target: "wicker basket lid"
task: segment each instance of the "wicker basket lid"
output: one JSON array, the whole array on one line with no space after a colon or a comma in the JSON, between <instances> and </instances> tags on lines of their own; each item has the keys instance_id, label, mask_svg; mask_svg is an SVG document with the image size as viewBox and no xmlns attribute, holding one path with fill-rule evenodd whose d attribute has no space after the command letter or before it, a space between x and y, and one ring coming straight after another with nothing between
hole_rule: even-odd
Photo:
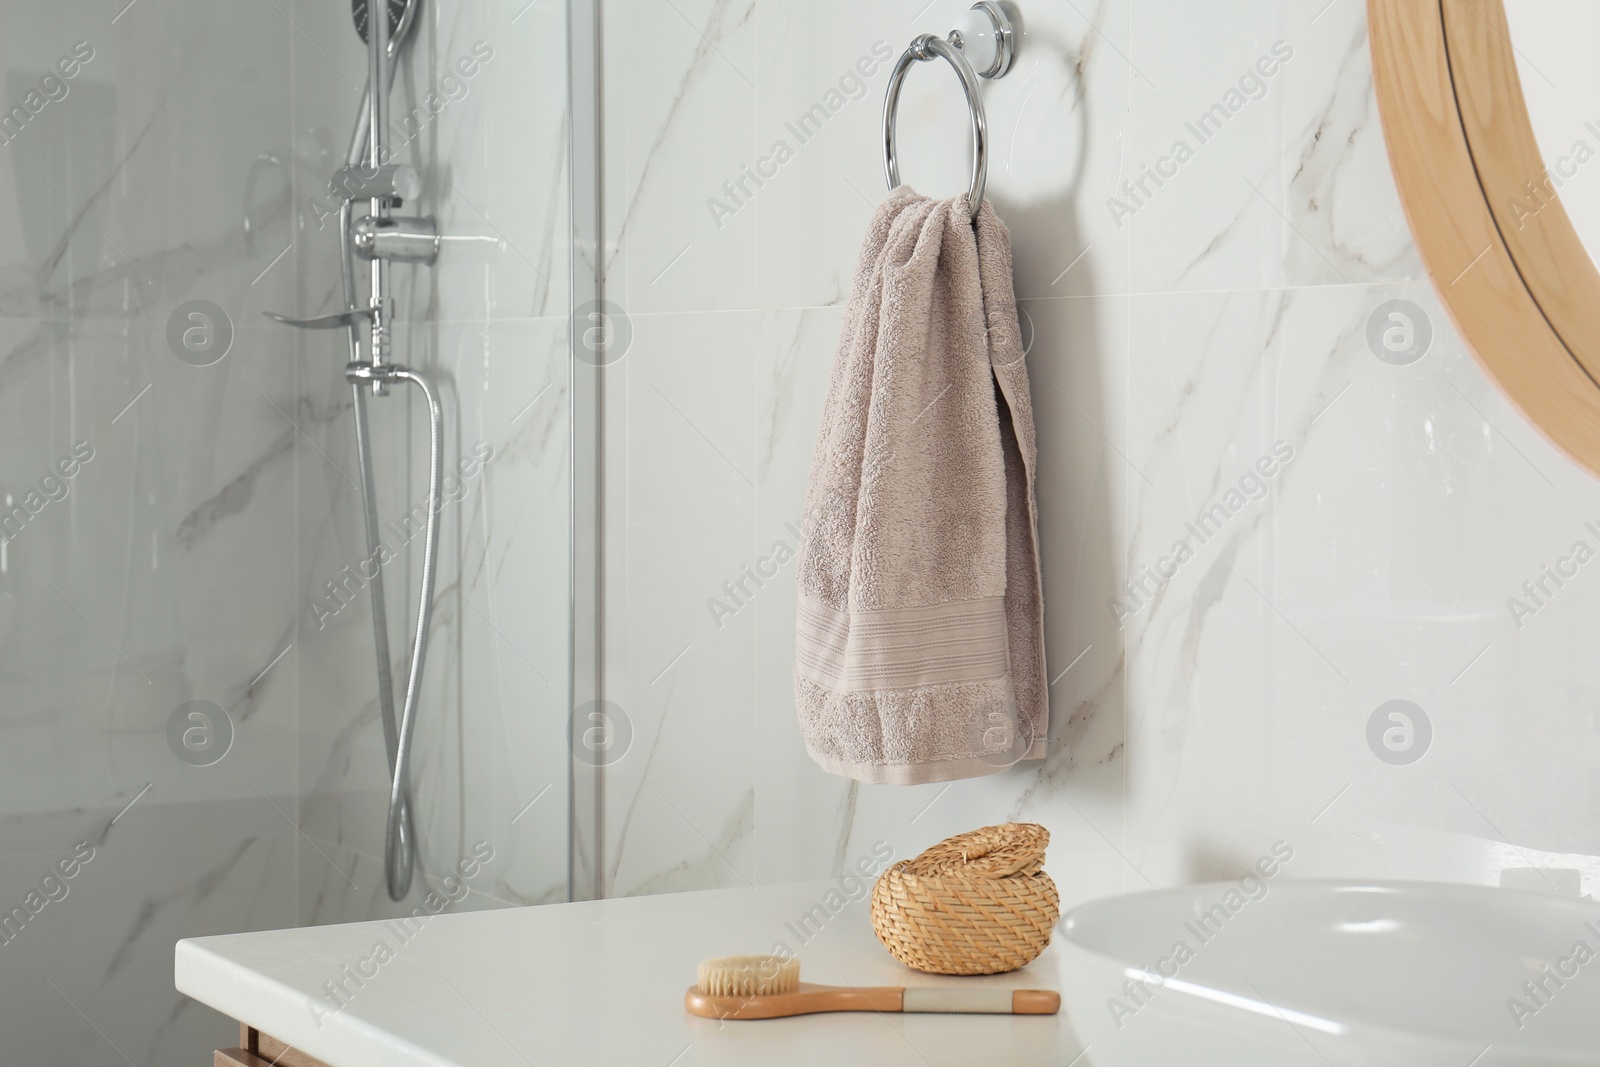
<instances>
[{"instance_id":1,"label":"wicker basket lid","mask_svg":"<svg viewBox=\"0 0 1600 1067\"><path fill-rule=\"evenodd\" d=\"M926 876L949 875L1000 877L1036 874L1042 870L1050 833L1043 825L1028 823L1013 823L985 827L953 836L927 849L906 864L903 870L907 873Z\"/></svg>"},{"instance_id":2,"label":"wicker basket lid","mask_svg":"<svg viewBox=\"0 0 1600 1067\"><path fill-rule=\"evenodd\" d=\"M873 888L870 915L877 936L895 958L918 971L960 975L1000 973L1022 967L1046 948L1059 913L1059 897L1053 881L1042 869L1049 832L1038 824L1003 824L957 835L887 869Z\"/></svg>"}]
</instances>

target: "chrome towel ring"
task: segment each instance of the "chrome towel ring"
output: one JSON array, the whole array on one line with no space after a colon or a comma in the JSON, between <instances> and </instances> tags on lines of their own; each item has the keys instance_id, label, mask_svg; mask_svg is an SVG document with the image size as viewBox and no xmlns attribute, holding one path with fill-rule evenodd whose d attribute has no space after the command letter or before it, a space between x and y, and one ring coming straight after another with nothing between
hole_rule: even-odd
<instances>
[{"instance_id":1,"label":"chrome towel ring","mask_svg":"<svg viewBox=\"0 0 1600 1067\"><path fill-rule=\"evenodd\" d=\"M972 120L972 170L968 197L971 216L975 218L982 204L987 175L987 123L977 78L1000 78L1011 68L1015 54L1015 29L1005 7L993 0L985 0L974 5L945 39L929 34L918 35L898 60L891 73L885 99L882 128L886 179L891 190L900 184L896 145L896 125L898 101L906 73L914 62L944 58L959 76ZM982 67L976 72L969 55Z\"/></svg>"}]
</instances>

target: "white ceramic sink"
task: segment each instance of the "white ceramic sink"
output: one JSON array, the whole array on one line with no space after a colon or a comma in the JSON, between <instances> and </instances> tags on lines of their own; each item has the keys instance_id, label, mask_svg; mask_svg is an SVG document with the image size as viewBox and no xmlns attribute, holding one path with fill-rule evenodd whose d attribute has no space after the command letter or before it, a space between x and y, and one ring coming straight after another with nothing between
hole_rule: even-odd
<instances>
[{"instance_id":1,"label":"white ceramic sink","mask_svg":"<svg viewBox=\"0 0 1600 1067\"><path fill-rule=\"evenodd\" d=\"M1281 881L1209 884L1105 899L1080 906L1063 919L1060 947L1065 1012L1088 1051L1079 1067L1146 1067L1157 1064L1256 1067L1387 1065L1414 1067L1492 1067L1600 1064L1600 904L1584 899L1481 887L1420 883Z\"/></svg>"}]
</instances>

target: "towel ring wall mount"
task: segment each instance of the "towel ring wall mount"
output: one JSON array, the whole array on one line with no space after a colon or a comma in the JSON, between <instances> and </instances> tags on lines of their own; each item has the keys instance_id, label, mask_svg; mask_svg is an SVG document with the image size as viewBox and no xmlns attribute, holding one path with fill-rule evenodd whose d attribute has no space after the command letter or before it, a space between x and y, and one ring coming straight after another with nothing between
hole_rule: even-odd
<instances>
[{"instance_id":1,"label":"towel ring wall mount","mask_svg":"<svg viewBox=\"0 0 1600 1067\"><path fill-rule=\"evenodd\" d=\"M968 198L971 215L975 218L983 200L987 169L987 135L986 118L977 78L996 79L1007 73L1014 63L1016 48L1015 24L1004 6L993 0L982 0L966 12L944 40L929 33L915 38L893 67L886 92L883 117L885 175L891 190L900 184L896 145L896 117L899 98L906 74L914 62L943 58L959 76L971 116L973 159Z\"/></svg>"}]
</instances>

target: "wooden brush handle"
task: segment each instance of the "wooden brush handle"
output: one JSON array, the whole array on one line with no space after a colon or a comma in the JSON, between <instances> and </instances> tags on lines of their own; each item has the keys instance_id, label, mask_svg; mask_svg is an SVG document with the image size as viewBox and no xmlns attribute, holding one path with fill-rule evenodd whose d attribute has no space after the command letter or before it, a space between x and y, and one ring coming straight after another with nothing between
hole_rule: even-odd
<instances>
[{"instance_id":1,"label":"wooden brush handle","mask_svg":"<svg viewBox=\"0 0 1600 1067\"><path fill-rule=\"evenodd\" d=\"M685 997L686 1010L695 1015L714 1019L763 1019L829 1012L869 1011L883 1013L902 1012L902 989L887 987L842 987L800 983L798 990L790 993L743 997L719 997L702 994L697 985L689 987Z\"/></svg>"},{"instance_id":2,"label":"wooden brush handle","mask_svg":"<svg viewBox=\"0 0 1600 1067\"><path fill-rule=\"evenodd\" d=\"M1060 992L1048 990L1018 989L1013 991L1012 1014L1027 1014L1052 1015L1059 1013L1061 1002Z\"/></svg>"},{"instance_id":3,"label":"wooden brush handle","mask_svg":"<svg viewBox=\"0 0 1600 1067\"><path fill-rule=\"evenodd\" d=\"M1055 991L991 988L923 987L848 987L801 983L797 992L745 997L718 997L702 994L696 985L689 987L684 998L687 1012L704 1018L746 1020L776 1018L827 1012L869 1011L883 1013L918 1012L1005 1014L1054 1014L1059 1011L1060 997Z\"/></svg>"}]
</instances>

